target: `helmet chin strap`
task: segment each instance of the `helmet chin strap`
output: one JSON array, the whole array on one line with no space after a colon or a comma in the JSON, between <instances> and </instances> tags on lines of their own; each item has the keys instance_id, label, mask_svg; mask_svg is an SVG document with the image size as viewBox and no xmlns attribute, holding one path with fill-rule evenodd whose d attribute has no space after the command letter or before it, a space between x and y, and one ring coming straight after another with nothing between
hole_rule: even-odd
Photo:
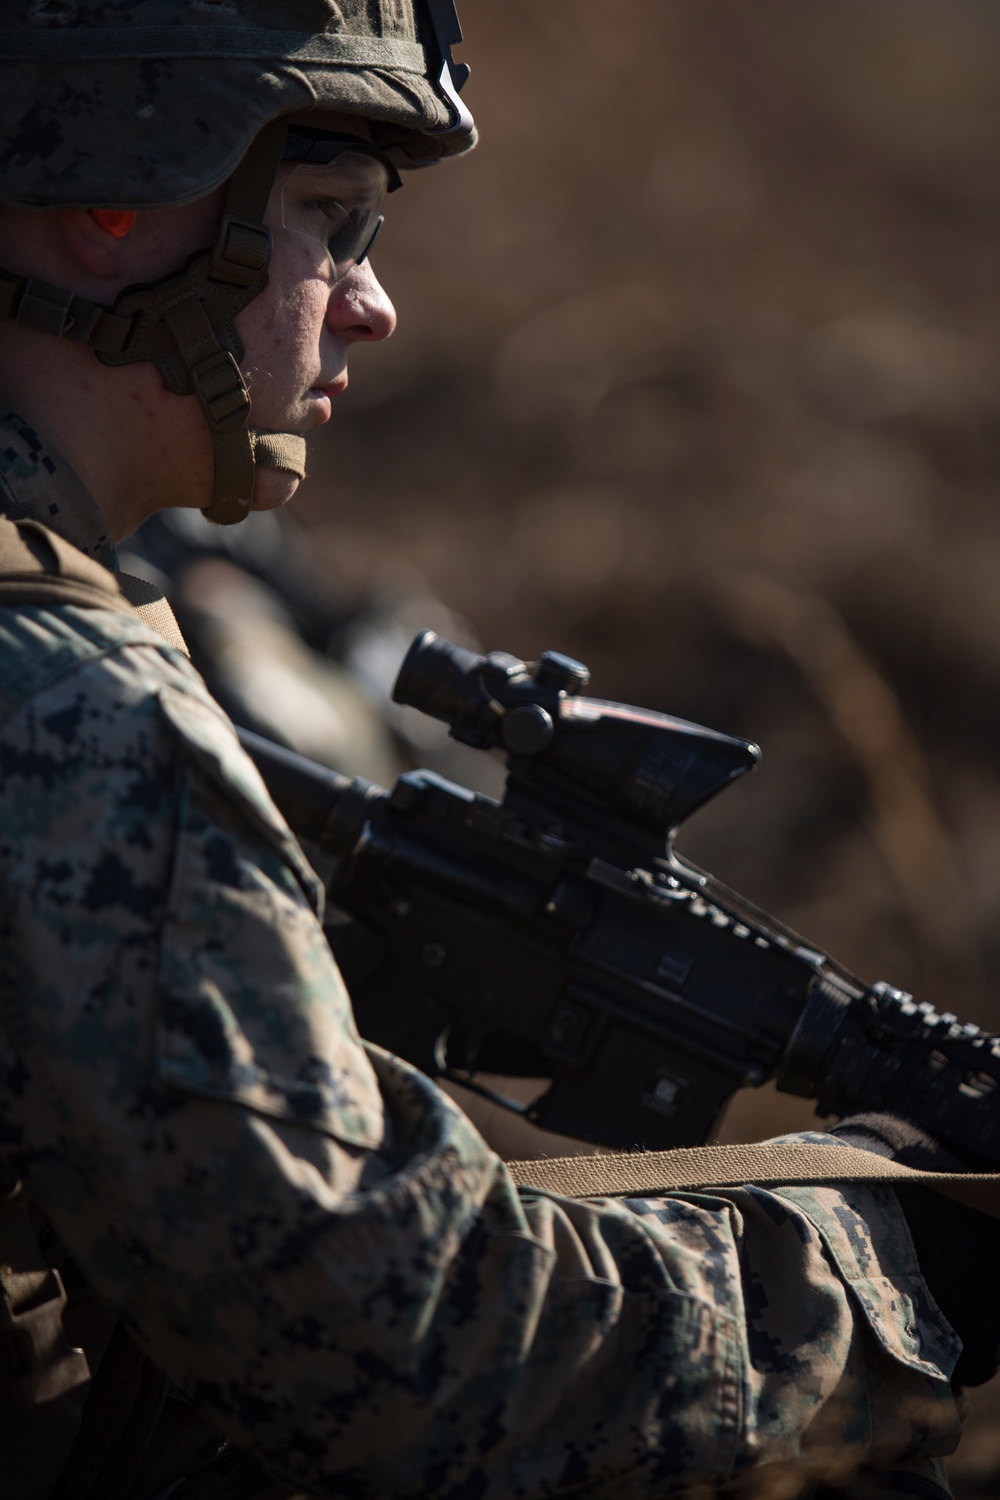
<instances>
[{"instance_id":1,"label":"helmet chin strap","mask_svg":"<svg viewBox=\"0 0 1000 1500\"><path fill-rule=\"evenodd\" d=\"M202 513L211 521L227 526L245 519L252 507L256 466L276 468L305 477L305 439L295 434L252 430L249 424L251 397L239 366L245 350L235 327L235 316L266 288L272 248L271 236L263 221L287 132L287 120L268 124L256 138L230 182L215 246L194 256L182 272L123 294L110 309L33 278L21 278L0 269L0 316L93 348L101 362L116 366L146 360L154 361L168 389L179 395L196 395L211 434L214 454L213 498Z\"/></svg>"}]
</instances>

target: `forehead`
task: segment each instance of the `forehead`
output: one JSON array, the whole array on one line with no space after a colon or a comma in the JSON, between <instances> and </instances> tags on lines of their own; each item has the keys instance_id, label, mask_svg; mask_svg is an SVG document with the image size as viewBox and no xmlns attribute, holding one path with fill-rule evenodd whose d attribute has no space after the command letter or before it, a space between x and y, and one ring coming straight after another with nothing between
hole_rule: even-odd
<instances>
[{"instance_id":1,"label":"forehead","mask_svg":"<svg viewBox=\"0 0 1000 1500\"><path fill-rule=\"evenodd\" d=\"M363 116L341 111L317 110L300 113L292 116L291 124L307 126L313 129L349 134L368 140L372 139L371 127L367 119Z\"/></svg>"}]
</instances>

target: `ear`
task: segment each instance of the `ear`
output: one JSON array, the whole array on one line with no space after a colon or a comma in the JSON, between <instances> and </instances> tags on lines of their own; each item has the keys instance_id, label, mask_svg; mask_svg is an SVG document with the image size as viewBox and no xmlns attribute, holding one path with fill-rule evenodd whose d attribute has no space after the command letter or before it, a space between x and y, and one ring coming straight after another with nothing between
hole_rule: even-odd
<instances>
[{"instance_id":1,"label":"ear","mask_svg":"<svg viewBox=\"0 0 1000 1500\"><path fill-rule=\"evenodd\" d=\"M93 211L80 207L68 207L55 210L61 234L67 247L74 257L90 274L104 278L114 279L121 276L128 256L126 244L134 217L130 220L120 212L109 214L102 210Z\"/></svg>"}]
</instances>

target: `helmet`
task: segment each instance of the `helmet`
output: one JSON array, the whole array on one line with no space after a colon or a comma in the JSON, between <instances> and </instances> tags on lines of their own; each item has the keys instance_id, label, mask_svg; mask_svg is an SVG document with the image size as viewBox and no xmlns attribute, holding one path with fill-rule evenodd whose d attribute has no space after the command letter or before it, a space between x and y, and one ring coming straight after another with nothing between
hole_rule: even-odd
<instances>
[{"instance_id":1,"label":"helmet","mask_svg":"<svg viewBox=\"0 0 1000 1500\"><path fill-rule=\"evenodd\" d=\"M111 309L38 281L0 269L0 316L91 346L105 364L154 360L169 390L197 395L214 441L216 479L208 518L229 525L251 510L255 462L303 473L304 443L296 435L256 433L250 426L250 396L238 366L244 352L233 319L266 286L272 241L262 219L279 162L286 154L288 117L319 109L355 114L370 122L372 140L396 170L425 165L468 150L475 142L475 126L459 94L469 70L453 62L450 47L462 37L452 0L0 0L0 200L31 206L84 205L97 208L165 207L197 199L229 178L228 198L215 244L173 275L149 287L129 290Z\"/></svg>"},{"instance_id":2,"label":"helmet","mask_svg":"<svg viewBox=\"0 0 1000 1500\"><path fill-rule=\"evenodd\" d=\"M452 0L110 0L0 0L0 199L35 206L67 204L137 208L176 204L199 197L230 177L263 127L275 118L326 108L357 114L373 122L376 143L396 152L400 165L415 165L465 151L474 143L474 126L454 87L465 79L450 58L450 46L462 38Z\"/></svg>"}]
</instances>

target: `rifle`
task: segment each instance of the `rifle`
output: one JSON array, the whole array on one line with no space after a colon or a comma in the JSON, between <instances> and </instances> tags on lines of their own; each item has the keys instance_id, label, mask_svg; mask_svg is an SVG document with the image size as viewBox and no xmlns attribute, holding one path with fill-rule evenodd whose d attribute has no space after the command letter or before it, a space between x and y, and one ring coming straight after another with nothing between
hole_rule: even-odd
<instances>
[{"instance_id":1,"label":"rifle","mask_svg":"<svg viewBox=\"0 0 1000 1500\"><path fill-rule=\"evenodd\" d=\"M361 1033L436 1077L451 1079L551 1130L614 1148L662 1149L706 1141L734 1090L774 1080L780 1090L814 1099L825 1117L874 1108L901 1113L956 1149L1000 1163L1000 1040L885 983L870 985L675 852L674 835L683 820L760 760L756 745L663 714L582 696L588 668L560 653L546 652L535 665L498 651L482 657L425 632L412 643L392 696L448 724L454 738L477 749L505 751L509 773L500 803L423 770L402 774L391 791L337 774L244 730L239 733L291 828L326 857L330 903L341 914L328 931L350 989ZM542 1096L526 1107L493 1090L476 1077L482 1071L551 1080Z\"/></svg>"}]
</instances>

